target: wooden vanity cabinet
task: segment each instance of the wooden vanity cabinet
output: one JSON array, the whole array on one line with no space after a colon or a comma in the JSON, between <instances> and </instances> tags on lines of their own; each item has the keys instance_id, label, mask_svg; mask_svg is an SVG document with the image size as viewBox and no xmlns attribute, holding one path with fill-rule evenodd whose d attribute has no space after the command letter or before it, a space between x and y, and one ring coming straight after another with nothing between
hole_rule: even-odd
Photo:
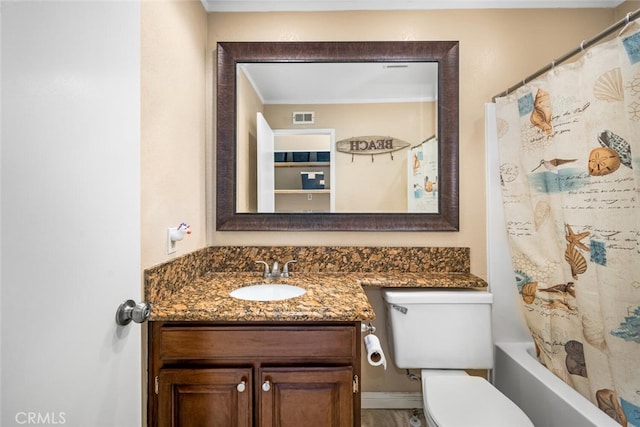
<instances>
[{"instance_id":1,"label":"wooden vanity cabinet","mask_svg":"<svg viewBox=\"0 0 640 427\"><path fill-rule=\"evenodd\" d=\"M148 427L186 427L197 426L242 427L246 426L267 427L351 427L360 425L360 322L304 323L233 323L149 322L149 378Z\"/></svg>"}]
</instances>

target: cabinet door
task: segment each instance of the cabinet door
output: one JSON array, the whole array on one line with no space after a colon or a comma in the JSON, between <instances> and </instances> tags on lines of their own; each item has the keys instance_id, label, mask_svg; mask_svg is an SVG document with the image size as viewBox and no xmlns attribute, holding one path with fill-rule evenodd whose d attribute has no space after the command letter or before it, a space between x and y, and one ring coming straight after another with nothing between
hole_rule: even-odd
<instances>
[{"instance_id":1,"label":"cabinet door","mask_svg":"<svg viewBox=\"0 0 640 427\"><path fill-rule=\"evenodd\" d=\"M353 393L352 389L353 371L351 367L315 367L281 368L261 368L259 398L260 412L259 427L353 427Z\"/></svg>"},{"instance_id":2,"label":"cabinet door","mask_svg":"<svg viewBox=\"0 0 640 427\"><path fill-rule=\"evenodd\" d=\"M226 369L161 369L158 379L158 427L249 427L252 423L252 377L250 368Z\"/></svg>"}]
</instances>

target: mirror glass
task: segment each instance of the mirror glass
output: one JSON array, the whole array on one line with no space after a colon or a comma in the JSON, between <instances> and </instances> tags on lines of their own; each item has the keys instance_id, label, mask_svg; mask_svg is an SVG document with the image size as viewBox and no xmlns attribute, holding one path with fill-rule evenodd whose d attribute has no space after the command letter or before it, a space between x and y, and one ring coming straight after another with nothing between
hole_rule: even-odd
<instances>
[{"instance_id":1,"label":"mirror glass","mask_svg":"<svg viewBox=\"0 0 640 427\"><path fill-rule=\"evenodd\" d=\"M458 69L457 42L258 42L258 43L218 43L217 144L217 230L458 230Z\"/></svg>"},{"instance_id":2,"label":"mirror glass","mask_svg":"<svg viewBox=\"0 0 640 427\"><path fill-rule=\"evenodd\" d=\"M237 157L236 184L237 212L320 212L399 213L414 212L437 213L437 145L435 137L437 130L437 62L365 62L347 63L332 62L328 63L242 63L237 65ZM326 135L324 144L315 143L316 136ZM326 164L317 161L317 153L326 157ZM259 121L267 130L256 124L256 113L263 115ZM304 180L310 173L318 182ZM345 141L336 148L336 141Z\"/></svg>"}]
</instances>

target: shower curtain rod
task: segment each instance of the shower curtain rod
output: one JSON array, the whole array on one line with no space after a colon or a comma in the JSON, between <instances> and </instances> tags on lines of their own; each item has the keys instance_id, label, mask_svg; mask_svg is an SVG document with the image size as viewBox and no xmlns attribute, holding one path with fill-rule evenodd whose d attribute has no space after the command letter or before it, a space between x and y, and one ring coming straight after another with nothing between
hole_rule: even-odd
<instances>
[{"instance_id":1,"label":"shower curtain rod","mask_svg":"<svg viewBox=\"0 0 640 427\"><path fill-rule=\"evenodd\" d=\"M572 57L582 52L587 48L595 44L619 29L624 27L637 18L640 17L640 8L634 12L627 13L626 17L614 24L592 38L581 42L577 48L554 60L548 65L528 76L518 83L493 97L492 101L499 97L508 95L532 80L542 75Z\"/></svg>"}]
</instances>

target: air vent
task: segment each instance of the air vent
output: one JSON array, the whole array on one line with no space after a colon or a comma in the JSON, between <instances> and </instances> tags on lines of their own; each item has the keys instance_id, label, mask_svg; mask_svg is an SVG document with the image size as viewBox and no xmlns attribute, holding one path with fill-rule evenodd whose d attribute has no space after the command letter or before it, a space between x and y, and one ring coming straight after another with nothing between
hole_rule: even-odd
<instances>
[{"instance_id":1,"label":"air vent","mask_svg":"<svg viewBox=\"0 0 640 427\"><path fill-rule=\"evenodd\" d=\"M313 112L293 112L293 124L314 124L315 118L315 113Z\"/></svg>"}]
</instances>

